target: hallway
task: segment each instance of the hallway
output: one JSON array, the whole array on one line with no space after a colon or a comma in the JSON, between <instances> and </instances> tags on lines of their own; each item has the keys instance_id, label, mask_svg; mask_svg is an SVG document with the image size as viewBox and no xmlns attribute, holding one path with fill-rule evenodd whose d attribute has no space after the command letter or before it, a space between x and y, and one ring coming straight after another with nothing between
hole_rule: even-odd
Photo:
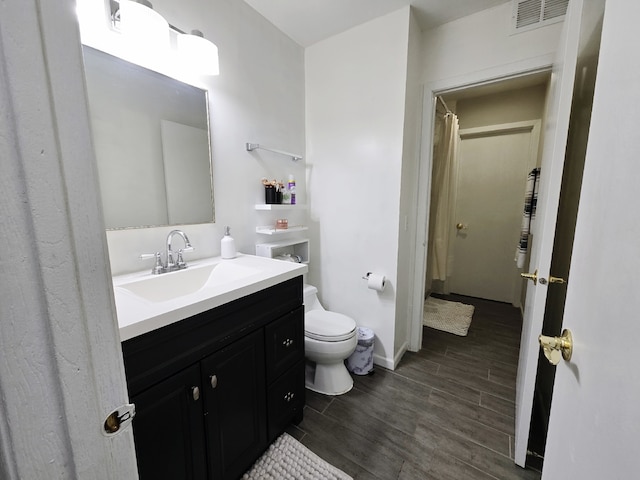
<instances>
[{"instance_id":1,"label":"hallway","mask_svg":"<svg viewBox=\"0 0 640 480\"><path fill-rule=\"evenodd\" d=\"M468 337L461 337L424 327L423 348L419 353L406 353L396 372L377 367L373 376L354 376L354 389L347 394L337 397L328 397L307 391L307 405L303 422L297 427L291 427L288 431L314 452L356 479L404 480L539 479L539 472L521 469L513 463L515 395L515 387L521 325L520 311L508 304L466 297L450 296L446 298L476 305Z\"/></svg>"}]
</instances>

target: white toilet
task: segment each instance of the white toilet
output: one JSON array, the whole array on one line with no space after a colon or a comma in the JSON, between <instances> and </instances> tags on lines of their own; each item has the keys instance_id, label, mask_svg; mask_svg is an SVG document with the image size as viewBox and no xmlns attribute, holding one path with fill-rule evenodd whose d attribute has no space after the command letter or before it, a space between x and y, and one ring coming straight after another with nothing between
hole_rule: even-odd
<instances>
[{"instance_id":1,"label":"white toilet","mask_svg":"<svg viewBox=\"0 0 640 480\"><path fill-rule=\"evenodd\" d=\"M305 324L305 355L307 359L306 374L306 387L311 390L325 395L339 395L348 392L353 387L353 381L343 361L354 352L357 345L357 335L356 322L348 316L324 310L317 297L317 288L311 285L304 285Z\"/></svg>"}]
</instances>

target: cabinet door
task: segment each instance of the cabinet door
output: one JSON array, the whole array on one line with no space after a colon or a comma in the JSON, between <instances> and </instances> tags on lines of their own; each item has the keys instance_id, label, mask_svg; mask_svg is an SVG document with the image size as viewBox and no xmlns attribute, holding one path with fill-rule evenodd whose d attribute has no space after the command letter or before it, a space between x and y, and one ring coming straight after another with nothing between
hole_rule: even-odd
<instances>
[{"instance_id":1,"label":"cabinet door","mask_svg":"<svg viewBox=\"0 0 640 480\"><path fill-rule=\"evenodd\" d=\"M262 330L258 330L204 359L201 364L202 374L202 382L205 387L205 419L208 447L209 469L210 479L237 479L245 472L267 447L266 430L266 406L264 352L264 338Z\"/></svg>"},{"instance_id":2,"label":"cabinet door","mask_svg":"<svg viewBox=\"0 0 640 480\"><path fill-rule=\"evenodd\" d=\"M155 480L163 478L175 480L190 479L198 480L207 478L205 454L205 438L203 422L203 402L200 384L200 372L199 365L194 365L172 376L135 396L131 400L136 406L136 415L133 421L133 430L136 448L139 476L141 480Z\"/></svg>"}]
</instances>

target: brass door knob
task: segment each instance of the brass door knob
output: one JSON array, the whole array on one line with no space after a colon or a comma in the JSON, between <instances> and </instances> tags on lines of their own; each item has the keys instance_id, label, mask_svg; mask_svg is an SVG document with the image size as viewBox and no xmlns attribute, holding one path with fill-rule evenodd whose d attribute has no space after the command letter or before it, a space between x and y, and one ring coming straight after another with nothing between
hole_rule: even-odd
<instances>
[{"instance_id":1,"label":"brass door knob","mask_svg":"<svg viewBox=\"0 0 640 480\"><path fill-rule=\"evenodd\" d=\"M539 342L548 361L553 365L557 365L562 357L567 361L571 360L573 344L571 331L567 329L564 329L561 337L551 337L543 335L539 335Z\"/></svg>"},{"instance_id":2,"label":"brass door knob","mask_svg":"<svg viewBox=\"0 0 640 480\"><path fill-rule=\"evenodd\" d=\"M522 273L520 274L523 278L534 281L533 282L535 286L536 285L538 280L537 273L537 269L532 273Z\"/></svg>"},{"instance_id":3,"label":"brass door knob","mask_svg":"<svg viewBox=\"0 0 640 480\"><path fill-rule=\"evenodd\" d=\"M457 223L456 225L456 229L459 230L465 229L465 225L462 223Z\"/></svg>"}]
</instances>

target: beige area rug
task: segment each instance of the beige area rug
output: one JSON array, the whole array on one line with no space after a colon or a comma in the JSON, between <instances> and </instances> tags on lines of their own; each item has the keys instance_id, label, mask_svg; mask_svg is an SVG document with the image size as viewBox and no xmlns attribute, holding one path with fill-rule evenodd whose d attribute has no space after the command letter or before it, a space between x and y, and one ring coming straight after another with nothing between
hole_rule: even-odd
<instances>
[{"instance_id":1,"label":"beige area rug","mask_svg":"<svg viewBox=\"0 0 640 480\"><path fill-rule=\"evenodd\" d=\"M435 329L461 336L466 336L471 323L472 317L475 307L471 305L464 304L459 302L452 302L429 296L425 301L423 320L424 325Z\"/></svg>"},{"instance_id":2,"label":"beige area rug","mask_svg":"<svg viewBox=\"0 0 640 480\"><path fill-rule=\"evenodd\" d=\"M288 434L283 433L256 462L248 472L243 475L242 480L354 480L350 476L326 462Z\"/></svg>"}]
</instances>

